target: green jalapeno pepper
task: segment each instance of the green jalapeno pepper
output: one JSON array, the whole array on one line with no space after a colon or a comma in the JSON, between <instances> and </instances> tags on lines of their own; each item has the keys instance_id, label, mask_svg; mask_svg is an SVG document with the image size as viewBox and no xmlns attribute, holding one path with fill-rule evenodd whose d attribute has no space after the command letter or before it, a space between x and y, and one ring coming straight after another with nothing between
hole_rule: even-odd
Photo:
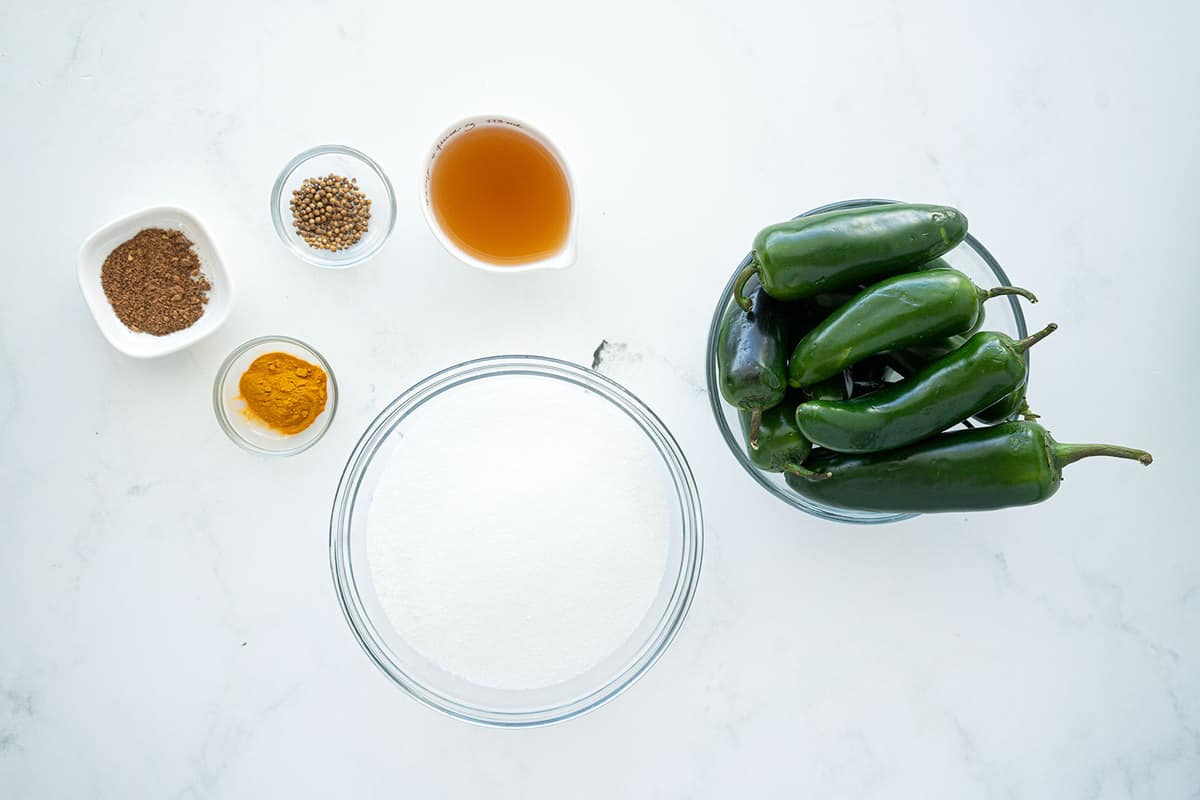
<instances>
[{"instance_id":1,"label":"green jalapeno pepper","mask_svg":"<svg viewBox=\"0 0 1200 800\"><path fill-rule=\"evenodd\" d=\"M892 351L884 354L887 363L893 370L905 378L910 377L940 358L960 348L967 341L962 335L955 335L940 341ZM1027 383L1023 383L1018 389L1003 399L973 415L973 419L988 425L1012 419L1018 415L1031 419L1039 418L1029 407L1026 397Z\"/></svg>"},{"instance_id":2,"label":"green jalapeno pepper","mask_svg":"<svg viewBox=\"0 0 1200 800\"><path fill-rule=\"evenodd\" d=\"M1149 452L1105 444L1060 444L1042 427L1033 421L1014 421L991 427L945 433L902 449L866 455L849 455L814 449L805 466L829 477L816 483L799 476L786 476L789 486L803 496L827 504L852 509L904 513L924 513L984 510L1032 504L1045 500L1059 490L1063 467L1083 458L1101 456L1135 459L1148 466L1153 460Z\"/></svg>"},{"instance_id":3,"label":"green jalapeno pepper","mask_svg":"<svg viewBox=\"0 0 1200 800\"><path fill-rule=\"evenodd\" d=\"M786 392L786 357L785 324L777 303L760 288L754 292L752 310L746 313L736 305L730 307L722 323L717 347L718 383L722 396L730 404L751 414L751 442L756 441L762 411L777 405L782 401Z\"/></svg>"},{"instance_id":4,"label":"green jalapeno pepper","mask_svg":"<svg viewBox=\"0 0 1200 800\"><path fill-rule=\"evenodd\" d=\"M823 477L812 472L802 465L812 448L811 442L801 433L796 423L795 406L810 396L825 399L837 399L845 396L844 378L840 375L812 388L812 395L803 395L797 390L790 391L782 403L761 412L757 430L754 426L753 412L739 410L739 419L747 446L746 450L751 462L763 470L773 472L786 472L817 480Z\"/></svg>"},{"instance_id":5,"label":"green jalapeno pepper","mask_svg":"<svg viewBox=\"0 0 1200 800\"><path fill-rule=\"evenodd\" d=\"M967 234L967 218L951 207L897 203L827 212L770 226L759 232L754 241L752 260L742 270L733 288L734 298L745 311L751 308L751 300L743 294L747 281L756 274L769 295L780 300L793 300L852 287L912 268L939 256L956 246Z\"/></svg>"},{"instance_id":6,"label":"green jalapeno pepper","mask_svg":"<svg viewBox=\"0 0 1200 800\"><path fill-rule=\"evenodd\" d=\"M789 385L796 387L818 382L871 355L920 343L934 341L969 330L977 323L984 301L1002 295L1019 295L1033 302L1037 299L1030 291L1017 287L999 287L984 291L960 272L948 268L894 276L868 287L806 334L793 350L789 367Z\"/></svg>"},{"instance_id":7,"label":"green jalapeno pepper","mask_svg":"<svg viewBox=\"0 0 1200 800\"><path fill-rule=\"evenodd\" d=\"M841 374L830 378L820 383L816 384L801 391L797 403L812 399L821 400L840 400L848 396L849 380L847 375Z\"/></svg>"},{"instance_id":8,"label":"green jalapeno pepper","mask_svg":"<svg viewBox=\"0 0 1200 800\"><path fill-rule=\"evenodd\" d=\"M966 342L967 337L961 334L956 334L937 341L888 351L882 355L891 368L904 378L910 377L933 362L958 349Z\"/></svg>"},{"instance_id":9,"label":"green jalapeno pepper","mask_svg":"<svg viewBox=\"0 0 1200 800\"><path fill-rule=\"evenodd\" d=\"M1058 328L1052 323L1040 332L1017 342L1002 333L978 332L959 349L934 362L913 376L862 398L830 401L818 400L803 402L796 409L797 424L801 432L812 442L833 451L845 453L868 453L905 446L947 429L1010 395L1026 382L1025 351Z\"/></svg>"},{"instance_id":10,"label":"green jalapeno pepper","mask_svg":"<svg viewBox=\"0 0 1200 800\"><path fill-rule=\"evenodd\" d=\"M752 463L763 470L771 472L791 472L801 475L809 475L810 471L801 465L812 449L811 442L800 432L789 403L785 402L760 412L739 411L739 419L747 445L746 451ZM756 412L759 416L756 430L753 416Z\"/></svg>"}]
</instances>

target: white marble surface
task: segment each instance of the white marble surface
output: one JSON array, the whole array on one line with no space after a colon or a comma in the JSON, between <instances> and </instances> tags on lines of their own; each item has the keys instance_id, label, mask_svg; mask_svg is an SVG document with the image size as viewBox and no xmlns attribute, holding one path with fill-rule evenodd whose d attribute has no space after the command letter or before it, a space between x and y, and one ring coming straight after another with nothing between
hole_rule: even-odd
<instances>
[{"instance_id":1,"label":"white marble surface","mask_svg":"<svg viewBox=\"0 0 1200 800\"><path fill-rule=\"evenodd\" d=\"M1200 81L1196 3L671 3L145 3L6 0L0 8L0 230L4 230L0 330L0 798L417 797L1200 798L1200 546L1196 533L1196 353ZM702 492L708 529L704 572L692 614L670 652L632 691L593 715L547 730L508 732L476 728L423 709L388 683L355 645L333 597L326 553L328 509L346 454L375 412L429 371L476 355L530 351L588 363L601 339L622 344L602 366L658 410L688 453ZM1113 462L1074 465L1062 492L1044 507L858 529L808 519L762 493L725 453L702 392L703 338L716 292L760 225L827 201L873 195L955 203L1013 276L1042 295L1030 322L1063 324L1034 357L1036 407L1060 439L1107 439L1153 450L1153 468ZM418 211L419 158L446 122L482 109L524 116L557 138L576 172L582 221L580 262L569 272L507 278L468 271L439 250ZM140 363L112 351L89 317L75 281L75 252L86 234L120 214L158 202L184 205L208 223L239 283L239 307L219 334L178 356ZM275 172L299 149L330 140L360 147L383 163L400 192L397 232L374 262L341 275L304 266L279 246L266 213ZM312 341L333 362L343 393L337 421L318 447L292 460L262 460L234 448L214 423L208 392L219 360L245 338L277 331Z\"/></svg>"}]
</instances>

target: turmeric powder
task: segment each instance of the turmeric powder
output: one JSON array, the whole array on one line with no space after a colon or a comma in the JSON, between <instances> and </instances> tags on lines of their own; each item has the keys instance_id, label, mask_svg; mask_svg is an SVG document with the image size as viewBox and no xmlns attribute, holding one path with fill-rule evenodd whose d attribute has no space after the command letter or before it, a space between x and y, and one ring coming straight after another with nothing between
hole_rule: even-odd
<instances>
[{"instance_id":1,"label":"turmeric powder","mask_svg":"<svg viewBox=\"0 0 1200 800\"><path fill-rule=\"evenodd\" d=\"M257 418L276 431L289 435L299 433L312 424L325 408L327 400L327 375L321 368L287 353L275 352L260 356L254 360L241 377L239 383L241 397L248 406L243 412L249 418Z\"/></svg>"}]
</instances>

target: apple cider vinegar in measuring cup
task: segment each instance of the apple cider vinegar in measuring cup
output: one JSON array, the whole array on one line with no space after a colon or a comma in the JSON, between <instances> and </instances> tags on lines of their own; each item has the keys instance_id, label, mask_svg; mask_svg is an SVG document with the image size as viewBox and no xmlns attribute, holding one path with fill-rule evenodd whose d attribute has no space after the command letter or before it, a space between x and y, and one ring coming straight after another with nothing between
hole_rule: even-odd
<instances>
[{"instance_id":1,"label":"apple cider vinegar in measuring cup","mask_svg":"<svg viewBox=\"0 0 1200 800\"><path fill-rule=\"evenodd\" d=\"M470 118L452 127L439 139L429 157L425 175L425 210L431 229L444 246L461 261L483 269L506 272L569 266L574 259L574 204L571 180L562 157L545 137L524 123L496 116Z\"/></svg>"}]
</instances>

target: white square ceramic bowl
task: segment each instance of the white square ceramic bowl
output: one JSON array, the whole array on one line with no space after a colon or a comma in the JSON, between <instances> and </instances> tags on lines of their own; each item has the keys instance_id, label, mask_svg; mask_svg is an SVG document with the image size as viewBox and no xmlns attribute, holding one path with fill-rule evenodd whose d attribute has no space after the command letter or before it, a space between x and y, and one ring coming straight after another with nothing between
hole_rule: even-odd
<instances>
[{"instance_id":1,"label":"white square ceramic bowl","mask_svg":"<svg viewBox=\"0 0 1200 800\"><path fill-rule=\"evenodd\" d=\"M104 337L119 351L135 358L154 358L181 350L215 332L227 319L233 307L234 288L216 247L207 230L195 216L180 208L169 206L159 206L138 211L117 220L96 231L82 245L78 260L78 278L85 300ZM179 229L192 241L204 274L211 285L203 315L190 327L164 336L132 331L117 317L102 288L101 275L103 263L112 250L146 228Z\"/></svg>"}]
</instances>

